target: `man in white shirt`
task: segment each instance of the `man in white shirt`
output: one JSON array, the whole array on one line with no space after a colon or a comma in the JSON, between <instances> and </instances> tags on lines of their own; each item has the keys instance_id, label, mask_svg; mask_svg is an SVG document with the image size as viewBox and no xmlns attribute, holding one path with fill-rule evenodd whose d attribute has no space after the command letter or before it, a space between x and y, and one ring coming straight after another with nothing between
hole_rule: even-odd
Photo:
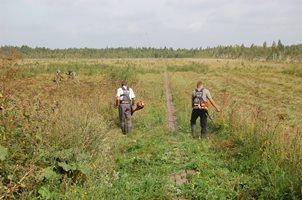
<instances>
[{"instance_id":1,"label":"man in white shirt","mask_svg":"<svg viewBox=\"0 0 302 200\"><path fill-rule=\"evenodd\" d=\"M122 133L125 134L130 133L132 128L132 124L131 115L132 107L135 103L135 95L132 89L128 87L128 85L127 81L122 81L121 86L121 87L117 89L116 96L116 106L118 107L119 111L120 126L122 130Z\"/></svg>"}]
</instances>

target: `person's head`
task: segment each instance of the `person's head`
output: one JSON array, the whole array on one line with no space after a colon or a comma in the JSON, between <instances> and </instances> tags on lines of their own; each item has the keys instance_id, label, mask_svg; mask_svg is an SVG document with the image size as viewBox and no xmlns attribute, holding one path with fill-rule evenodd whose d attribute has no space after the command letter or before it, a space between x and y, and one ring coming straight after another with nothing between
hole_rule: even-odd
<instances>
[{"instance_id":1,"label":"person's head","mask_svg":"<svg viewBox=\"0 0 302 200\"><path fill-rule=\"evenodd\" d=\"M124 86L126 86L127 88L128 84L126 80L123 80L121 83L122 88Z\"/></svg>"},{"instance_id":2,"label":"person's head","mask_svg":"<svg viewBox=\"0 0 302 200\"><path fill-rule=\"evenodd\" d=\"M202 88L203 86L203 85L202 81L198 81L196 87L198 88Z\"/></svg>"}]
</instances>

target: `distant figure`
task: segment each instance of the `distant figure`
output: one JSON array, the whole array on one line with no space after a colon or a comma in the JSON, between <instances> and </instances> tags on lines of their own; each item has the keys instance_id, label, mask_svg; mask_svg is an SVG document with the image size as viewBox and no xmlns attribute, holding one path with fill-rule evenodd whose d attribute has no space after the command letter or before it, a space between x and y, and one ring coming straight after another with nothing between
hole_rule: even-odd
<instances>
[{"instance_id":1,"label":"distant figure","mask_svg":"<svg viewBox=\"0 0 302 200\"><path fill-rule=\"evenodd\" d=\"M69 78L74 79L76 75L76 72L73 70L68 70L68 72L66 74Z\"/></svg>"},{"instance_id":2,"label":"distant figure","mask_svg":"<svg viewBox=\"0 0 302 200\"><path fill-rule=\"evenodd\" d=\"M131 132L132 126L132 118L131 120L132 107L135 103L135 95L132 89L128 87L128 85L127 81L122 81L121 86L121 87L117 89L116 96L116 106L117 106L119 110L119 114L120 126L123 134L126 134Z\"/></svg>"},{"instance_id":3,"label":"distant figure","mask_svg":"<svg viewBox=\"0 0 302 200\"><path fill-rule=\"evenodd\" d=\"M197 81L197 88L193 90L192 95L192 106L191 121L190 119L191 125L192 137L195 138L196 122L197 118L200 117L201 134L201 138L206 138L207 134L208 111L208 104L207 100L209 100L211 104L215 107L216 111L218 112L222 111L220 109L212 98L210 93L209 90L205 89L201 81Z\"/></svg>"},{"instance_id":4,"label":"distant figure","mask_svg":"<svg viewBox=\"0 0 302 200\"><path fill-rule=\"evenodd\" d=\"M56 74L55 75L54 81L56 82L57 86L58 88L60 84L60 83L63 79L63 77L60 70L57 70Z\"/></svg>"}]
</instances>

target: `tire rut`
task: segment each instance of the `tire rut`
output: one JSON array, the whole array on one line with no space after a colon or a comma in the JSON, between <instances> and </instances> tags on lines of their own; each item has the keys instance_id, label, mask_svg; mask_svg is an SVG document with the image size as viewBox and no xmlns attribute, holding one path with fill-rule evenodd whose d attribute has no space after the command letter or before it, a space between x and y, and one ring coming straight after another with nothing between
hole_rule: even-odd
<instances>
[{"instance_id":1,"label":"tire rut","mask_svg":"<svg viewBox=\"0 0 302 200\"><path fill-rule=\"evenodd\" d=\"M167 66L164 66L164 77L165 81L166 95L167 104L168 120L168 126L170 130L175 131L177 127L176 120L175 109L174 111L173 100L170 86L170 82L168 77L168 73Z\"/></svg>"}]
</instances>

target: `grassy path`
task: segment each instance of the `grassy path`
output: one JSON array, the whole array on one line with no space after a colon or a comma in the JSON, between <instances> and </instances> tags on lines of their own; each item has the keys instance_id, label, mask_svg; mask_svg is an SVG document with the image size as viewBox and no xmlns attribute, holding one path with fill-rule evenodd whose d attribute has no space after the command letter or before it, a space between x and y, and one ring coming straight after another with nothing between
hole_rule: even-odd
<instances>
[{"instance_id":1,"label":"grassy path","mask_svg":"<svg viewBox=\"0 0 302 200\"><path fill-rule=\"evenodd\" d=\"M0 105L4 104L4 111L0 118L4 125L0 127L2 152L6 155L4 162L0 162L0 197L15 195L16 199L124 199L301 199L301 138L299 132L301 125L301 77L292 76L286 72L287 66L264 66L260 63L210 59L107 59L103 60L76 61L32 60L3 71L8 70L0 79L4 89ZM209 123L209 141L193 140L190 135L189 123L190 117L190 93L196 81L202 79L223 109L222 114ZM120 80L126 79L130 82L138 98L145 101L146 107L134 114L134 132L127 136L122 135L118 127L118 114L113 105L114 91ZM76 70L79 75L75 80L64 80L59 90L52 80L53 74L59 66L64 71L71 68ZM177 129L173 131L167 126L169 110L166 99L172 100L177 122ZM166 89L169 85L171 94L166 97ZM170 84L166 84L165 77L169 77ZM290 135L295 136L295 140L288 140ZM278 130L276 125L283 119ZM259 112L263 118L256 119ZM163 68L167 64L168 74ZM255 102L254 96L260 97ZM17 183L23 179L22 185ZM30 175L23 178L30 171ZM9 191L17 187L14 192Z\"/></svg>"},{"instance_id":2,"label":"grassy path","mask_svg":"<svg viewBox=\"0 0 302 200\"><path fill-rule=\"evenodd\" d=\"M191 139L190 134L178 131L172 133L167 128L165 100L165 81L160 74L144 74L139 76L139 85L141 86L137 91L137 97L144 93L147 106L144 110L135 114L134 119L135 129L132 135L128 136L116 135L112 144L113 158L115 162L115 166L110 175L108 186L105 190L105 199L209 199L228 199L237 197L243 190L240 184L247 184L252 183L251 178L231 171L228 168L226 160L222 159L222 155L216 151L211 141L205 142Z\"/></svg>"},{"instance_id":3,"label":"grassy path","mask_svg":"<svg viewBox=\"0 0 302 200\"><path fill-rule=\"evenodd\" d=\"M189 132L190 104L190 96L192 83L201 78L207 82L218 96L223 97L225 91L232 91L238 89L239 97L235 96L239 100L245 100L251 90L244 91L252 87L252 82L245 85L239 77L227 77L228 71L218 74L215 70L207 69L206 65L201 65L191 69L179 67L175 69L171 68L168 74L159 64L152 66L152 70L146 70L136 74L136 82L133 87L137 97L145 101L146 107L141 111L134 113L134 132L128 136L122 135L117 127L110 132L105 144L107 149L103 155L107 159L100 159L95 166L106 166L97 171L99 173L89 179L89 194L86 199L97 199L101 197L105 199L241 199L281 199L285 196L284 192L291 182L290 178L275 175L280 174L286 175L278 165L266 158L264 153L260 155L257 147L251 146L243 140L235 139L223 128L229 126L228 121L210 122L209 141L192 140ZM167 116L170 112L166 99L171 100L172 96L177 121L177 129L172 132L167 125L170 121ZM170 78L171 96L166 97L166 77ZM199 72L200 69L208 72L210 76ZM221 102L225 105L225 100L221 97ZM277 185L286 181L284 185ZM242 133L245 134L243 126ZM280 191L282 187L286 188Z\"/></svg>"}]
</instances>

